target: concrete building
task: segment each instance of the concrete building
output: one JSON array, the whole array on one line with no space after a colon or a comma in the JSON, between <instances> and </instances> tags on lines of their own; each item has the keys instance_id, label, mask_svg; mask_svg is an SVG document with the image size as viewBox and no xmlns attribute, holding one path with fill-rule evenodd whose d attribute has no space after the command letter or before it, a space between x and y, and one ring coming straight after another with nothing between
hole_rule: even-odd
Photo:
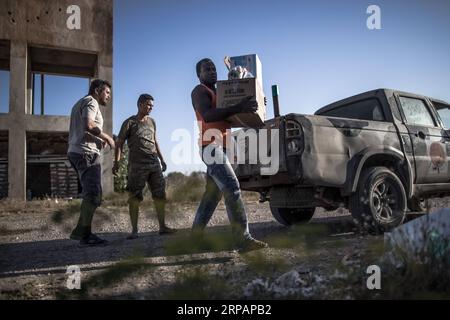
<instances>
[{"instance_id":1,"label":"concrete building","mask_svg":"<svg viewBox=\"0 0 450 320\"><path fill-rule=\"evenodd\" d=\"M90 78L101 78L112 82L113 0L1 0L0 5L0 71L9 72L9 106L4 113L0 113L0 196L24 200L30 196L68 196L78 192L74 186L74 173L68 164L66 157L70 109L76 101L63 101L71 106L67 108L67 115L47 115L44 109L45 77L49 75L77 77L86 79L86 95ZM104 194L112 193L113 189L113 177L111 172L113 155L113 151L107 150L103 155L103 174L102 179ZM101 109L104 119L104 129L108 134L112 134L112 101L108 106ZM40 113L37 109L36 96L39 89L41 101ZM0 89L0 95L5 94L5 90ZM40 82L40 89L35 85Z\"/></svg>"}]
</instances>

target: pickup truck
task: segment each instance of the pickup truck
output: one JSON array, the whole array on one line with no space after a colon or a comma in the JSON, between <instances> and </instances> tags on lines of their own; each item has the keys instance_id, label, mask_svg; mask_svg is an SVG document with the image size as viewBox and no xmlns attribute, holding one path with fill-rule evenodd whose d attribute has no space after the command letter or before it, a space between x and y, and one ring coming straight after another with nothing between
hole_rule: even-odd
<instances>
[{"instance_id":1,"label":"pickup truck","mask_svg":"<svg viewBox=\"0 0 450 320\"><path fill-rule=\"evenodd\" d=\"M261 201L270 201L271 213L280 224L289 225L309 221L318 206L330 211L342 207L349 209L354 219L361 227L376 233L385 232L401 224L408 211L425 211L428 198L450 196L450 130L450 104L440 100L390 89L376 89L335 102L320 109L313 116L293 113L276 117L265 122L264 127L259 129L244 129L234 132L233 136L251 130L278 130L279 146L276 151L279 156L277 173L268 175L261 174L262 165L259 161L255 164L243 163L233 164L242 190L260 192ZM269 155L272 151L273 140L268 149ZM243 150L249 149L246 143Z\"/></svg>"}]
</instances>

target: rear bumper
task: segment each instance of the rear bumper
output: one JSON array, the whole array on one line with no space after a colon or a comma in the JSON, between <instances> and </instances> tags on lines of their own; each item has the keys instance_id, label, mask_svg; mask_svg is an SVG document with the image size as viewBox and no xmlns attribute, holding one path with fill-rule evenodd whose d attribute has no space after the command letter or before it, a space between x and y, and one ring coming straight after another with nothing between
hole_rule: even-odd
<instances>
[{"instance_id":1,"label":"rear bumper","mask_svg":"<svg viewBox=\"0 0 450 320\"><path fill-rule=\"evenodd\" d=\"M275 207L284 208L308 208L321 206L324 204L319 200L315 196L316 191L313 186L309 186L295 187L290 186L288 187L279 187L271 189L269 197L271 206Z\"/></svg>"},{"instance_id":2,"label":"rear bumper","mask_svg":"<svg viewBox=\"0 0 450 320\"><path fill-rule=\"evenodd\" d=\"M283 185L294 185L299 183L299 179L294 177L290 174L285 172L286 173L280 173L276 175L270 176L263 176L259 175L243 177L238 176L238 181L239 179L241 189L247 191L258 191L267 190L274 186Z\"/></svg>"}]
</instances>

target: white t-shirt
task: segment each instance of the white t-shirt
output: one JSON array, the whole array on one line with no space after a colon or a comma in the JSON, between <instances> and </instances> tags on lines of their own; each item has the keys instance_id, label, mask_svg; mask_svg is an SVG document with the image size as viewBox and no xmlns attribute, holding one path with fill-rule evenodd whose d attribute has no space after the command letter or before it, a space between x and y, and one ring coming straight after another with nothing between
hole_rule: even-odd
<instances>
[{"instance_id":1,"label":"white t-shirt","mask_svg":"<svg viewBox=\"0 0 450 320\"><path fill-rule=\"evenodd\" d=\"M90 95L88 95L78 101L72 109L70 120L69 143L68 152L71 152L83 154L87 152L95 153L99 154L102 146L99 138L86 134L86 122L88 118L94 121L97 126L102 130L103 128L103 118L97 101Z\"/></svg>"}]
</instances>

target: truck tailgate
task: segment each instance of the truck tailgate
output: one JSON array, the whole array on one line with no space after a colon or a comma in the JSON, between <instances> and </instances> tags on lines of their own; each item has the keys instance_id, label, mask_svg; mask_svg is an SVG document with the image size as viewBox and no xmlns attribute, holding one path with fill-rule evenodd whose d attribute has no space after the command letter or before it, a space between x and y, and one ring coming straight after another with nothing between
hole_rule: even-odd
<instances>
[{"instance_id":1,"label":"truck tailgate","mask_svg":"<svg viewBox=\"0 0 450 320\"><path fill-rule=\"evenodd\" d=\"M244 178L278 174L286 171L286 165L284 160L285 156L285 152L283 122L283 118L280 117L266 121L264 127L256 129L248 128L237 130L232 133L235 143L235 158L232 162L236 174L239 179ZM276 164L275 156L279 157ZM277 167L273 170L274 164ZM272 163L267 163L268 159ZM263 172L270 171L271 173ZM272 168L268 170L271 165ZM261 169L266 168L266 170Z\"/></svg>"}]
</instances>

